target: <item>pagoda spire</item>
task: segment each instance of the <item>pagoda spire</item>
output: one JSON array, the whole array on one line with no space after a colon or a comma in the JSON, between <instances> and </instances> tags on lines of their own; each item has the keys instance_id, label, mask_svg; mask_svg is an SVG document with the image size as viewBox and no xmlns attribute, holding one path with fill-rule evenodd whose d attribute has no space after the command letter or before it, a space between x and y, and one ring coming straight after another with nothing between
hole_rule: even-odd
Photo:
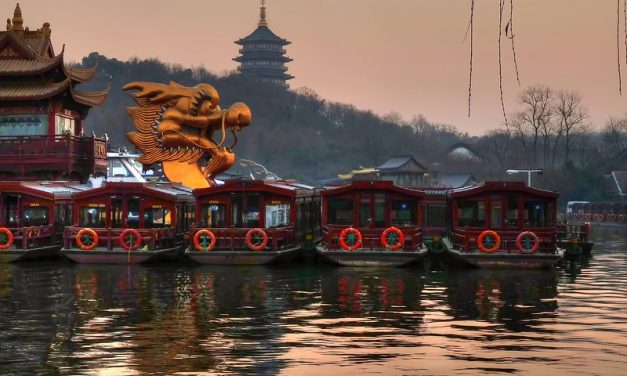
<instances>
[{"instance_id":1,"label":"pagoda spire","mask_svg":"<svg viewBox=\"0 0 627 376\"><path fill-rule=\"evenodd\" d=\"M261 0L260 15L260 19L258 25L259 26L267 27L268 25L266 18L266 13L265 0Z\"/></svg>"},{"instance_id":2,"label":"pagoda spire","mask_svg":"<svg viewBox=\"0 0 627 376\"><path fill-rule=\"evenodd\" d=\"M23 25L23 21L22 14L19 3L17 3L12 20L12 30L17 32L22 31L24 30Z\"/></svg>"}]
</instances>

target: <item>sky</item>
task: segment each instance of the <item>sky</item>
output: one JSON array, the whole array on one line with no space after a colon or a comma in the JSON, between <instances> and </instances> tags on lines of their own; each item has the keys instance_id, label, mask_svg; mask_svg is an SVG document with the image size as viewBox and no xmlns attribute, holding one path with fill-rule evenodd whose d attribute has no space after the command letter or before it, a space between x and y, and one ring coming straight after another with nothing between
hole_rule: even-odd
<instances>
[{"instance_id":1,"label":"sky","mask_svg":"<svg viewBox=\"0 0 627 376\"><path fill-rule=\"evenodd\" d=\"M395 112L407 120L420 114L432 122L453 125L463 132L478 135L504 126L499 93L498 57L499 8L497 0L476 1L474 16L474 51L471 116L468 118L469 37L465 38L470 14L470 0L267 0L267 18L272 31L293 43L285 48L293 61L287 65L294 79L289 82L292 89L308 87L325 99L348 104L383 115ZM65 43L66 61L78 61L94 50L108 57L124 60L132 57L153 58L186 66L202 66L217 73L225 73L238 67L232 58L238 55L238 47L234 41L251 33L257 26L260 2L256 0L120 0L95 1L63 0L21 0L20 4L26 26L36 30L45 22L51 22L53 42L57 53ZM503 88L507 113L521 110L517 95L527 86L543 84L555 89L574 90L580 94L590 115L589 122L598 128L611 116L622 117L627 111L627 70L623 23L621 18L621 58L624 95L619 95L618 86L616 32L616 0L513 0L514 10L513 24L521 86L517 84L513 67L511 43L504 37L502 41ZM15 2L2 1L0 9L5 18L12 17Z\"/></svg>"}]
</instances>

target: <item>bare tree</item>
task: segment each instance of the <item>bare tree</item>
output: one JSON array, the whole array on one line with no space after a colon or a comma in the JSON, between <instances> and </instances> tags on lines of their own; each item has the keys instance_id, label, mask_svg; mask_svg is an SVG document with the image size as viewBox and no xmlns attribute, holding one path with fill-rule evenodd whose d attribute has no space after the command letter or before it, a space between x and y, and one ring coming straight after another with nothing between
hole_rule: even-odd
<instances>
[{"instance_id":1,"label":"bare tree","mask_svg":"<svg viewBox=\"0 0 627 376\"><path fill-rule=\"evenodd\" d=\"M585 133L585 122L588 117L587 110L583 107L582 98L579 94L573 91L566 91L562 90L557 93L555 100L555 110L558 122L559 129L564 138L563 144L564 156L564 164L570 163L571 151L575 138ZM556 137L553 152L553 163L555 163L555 157L558 146Z\"/></svg>"},{"instance_id":2,"label":"bare tree","mask_svg":"<svg viewBox=\"0 0 627 376\"><path fill-rule=\"evenodd\" d=\"M627 146L627 118L617 119L611 117L606 123L602 131L603 140L605 144L610 156L616 156L623 152Z\"/></svg>"},{"instance_id":3,"label":"bare tree","mask_svg":"<svg viewBox=\"0 0 627 376\"><path fill-rule=\"evenodd\" d=\"M519 131L523 130L531 136L531 150L530 167L537 167L538 143L542 135L544 142L544 150L545 162L548 155L548 138L552 131L551 124L553 117L553 107L552 103L553 97L553 91L547 86L540 85L526 88L520 95L519 99L524 108L517 114Z\"/></svg>"}]
</instances>

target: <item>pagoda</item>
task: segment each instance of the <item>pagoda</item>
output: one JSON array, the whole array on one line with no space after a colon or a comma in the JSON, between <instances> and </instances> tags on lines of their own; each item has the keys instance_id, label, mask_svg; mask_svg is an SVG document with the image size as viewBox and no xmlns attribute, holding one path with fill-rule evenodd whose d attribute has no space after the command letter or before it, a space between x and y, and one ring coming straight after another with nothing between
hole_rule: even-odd
<instances>
[{"instance_id":1,"label":"pagoda","mask_svg":"<svg viewBox=\"0 0 627 376\"><path fill-rule=\"evenodd\" d=\"M64 64L64 49L56 55L51 40L50 23L45 23L36 31L25 27L20 7L18 2L12 19L7 19L6 31L0 31L0 180L64 179L83 180L90 174L106 173L106 139L83 136L83 122L90 108L102 104L106 99L109 89L97 92L79 91L76 86L90 80L96 74L96 67L86 68L70 67Z\"/></svg>"},{"instance_id":2,"label":"pagoda","mask_svg":"<svg viewBox=\"0 0 627 376\"><path fill-rule=\"evenodd\" d=\"M287 68L284 64L293 60L286 56L286 51L283 47L291 43L287 40L279 37L270 30L266 18L266 13L265 0L261 0L260 17L257 29L246 37L234 42L242 47L239 51L240 55L232 60L241 63L237 69L243 74L263 82L268 82L278 84L288 89L287 81L295 77L287 73Z\"/></svg>"}]
</instances>

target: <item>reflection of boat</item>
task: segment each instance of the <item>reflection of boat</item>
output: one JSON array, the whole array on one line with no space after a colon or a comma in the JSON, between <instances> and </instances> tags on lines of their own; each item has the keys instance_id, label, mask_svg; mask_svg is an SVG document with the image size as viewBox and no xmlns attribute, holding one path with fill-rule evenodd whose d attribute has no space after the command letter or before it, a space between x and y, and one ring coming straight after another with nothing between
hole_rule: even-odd
<instances>
[{"instance_id":1,"label":"reflection of boat","mask_svg":"<svg viewBox=\"0 0 627 376\"><path fill-rule=\"evenodd\" d=\"M396 186L391 181L355 181L350 185L323 191L322 242L318 245L317 250L322 260L329 263L347 266L400 266L415 262L422 258L427 251L422 244L421 203L424 193Z\"/></svg>"},{"instance_id":2,"label":"reflection of boat","mask_svg":"<svg viewBox=\"0 0 627 376\"><path fill-rule=\"evenodd\" d=\"M184 233L193 220L194 207L193 198L189 189L169 183L114 183L110 182L101 187L87 190L74 195L74 226L69 226L65 229L63 254L77 263L127 263L132 264L167 259L173 259L181 256Z\"/></svg>"},{"instance_id":3,"label":"reflection of boat","mask_svg":"<svg viewBox=\"0 0 627 376\"><path fill-rule=\"evenodd\" d=\"M231 180L222 185L194 191L197 204L197 221L203 227L190 230L190 243L185 254L196 262L207 264L237 264L256 265L291 261L297 256L306 242L313 242L318 235L319 221L319 197L316 191L311 187L287 181Z\"/></svg>"},{"instance_id":4,"label":"reflection of boat","mask_svg":"<svg viewBox=\"0 0 627 376\"><path fill-rule=\"evenodd\" d=\"M518 331L530 330L545 317L552 317L557 309L557 284L558 278L554 270L475 270L461 270L454 274L449 274L447 280L448 298L453 314L456 319L484 320L503 323L508 329Z\"/></svg>"},{"instance_id":5,"label":"reflection of boat","mask_svg":"<svg viewBox=\"0 0 627 376\"><path fill-rule=\"evenodd\" d=\"M30 182L2 182L0 186L0 222L7 227L0 227L0 262L8 262L57 257L62 246L63 226L69 223L71 199L71 194L78 191L77 186L60 182L56 183Z\"/></svg>"},{"instance_id":6,"label":"reflection of boat","mask_svg":"<svg viewBox=\"0 0 627 376\"><path fill-rule=\"evenodd\" d=\"M451 193L452 229L449 252L453 258L473 266L485 268L504 268L537 269L551 267L563 257L563 251L557 249L556 227L556 205L557 193L528 187L519 182L487 182L479 186L460 190Z\"/></svg>"}]
</instances>

